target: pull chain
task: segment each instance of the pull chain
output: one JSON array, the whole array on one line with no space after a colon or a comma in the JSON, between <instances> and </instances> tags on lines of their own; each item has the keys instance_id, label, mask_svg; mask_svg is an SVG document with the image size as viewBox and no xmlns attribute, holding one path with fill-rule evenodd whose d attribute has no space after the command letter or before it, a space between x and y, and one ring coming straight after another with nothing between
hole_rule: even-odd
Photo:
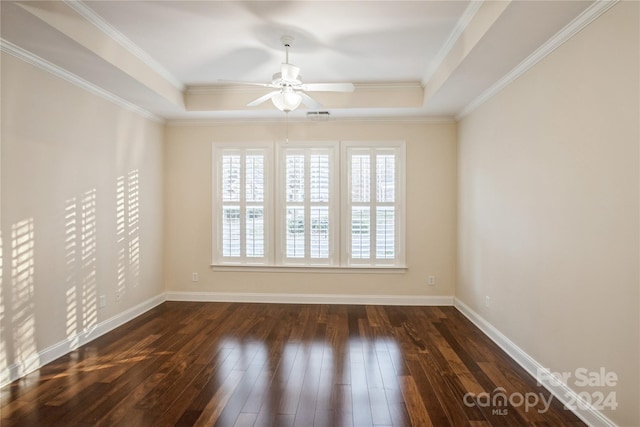
<instances>
[{"instance_id":1,"label":"pull chain","mask_svg":"<svg viewBox=\"0 0 640 427\"><path fill-rule=\"evenodd\" d=\"M286 120L285 118L286 140L287 145L289 142L289 127L288 129L289 115L288 117L289 112L287 111L285 112Z\"/></svg>"}]
</instances>

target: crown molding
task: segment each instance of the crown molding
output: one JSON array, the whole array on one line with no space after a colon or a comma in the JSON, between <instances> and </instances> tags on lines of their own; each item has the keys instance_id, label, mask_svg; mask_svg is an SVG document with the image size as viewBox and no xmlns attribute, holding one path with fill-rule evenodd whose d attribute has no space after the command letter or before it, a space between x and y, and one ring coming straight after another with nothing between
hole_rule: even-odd
<instances>
[{"instance_id":1,"label":"crown molding","mask_svg":"<svg viewBox=\"0 0 640 427\"><path fill-rule=\"evenodd\" d=\"M187 95L196 94L196 95L205 94L235 93L253 93L264 92L270 88L258 85L245 85L234 82L230 84L222 84L200 85L187 86L185 92ZM398 82L382 83L354 83L355 90L364 91L384 91L402 89L423 89L422 82Z\"/></svg>"},{"instance_id":2,"label":"crown molding","mask_svg":"<svg viewBox=\"0 0 640 427\"><path fill-rule=\"evenodd\" d=\"M331 119L328 121L349 122L399 122L406 123L429 124L447 124L456 123L455 117L443 116L414 116L408 115L402 116L384 116L350 117L346 117Z\"/></svg>"},{"instance_id":3,"label":"crown molding","mask_svg":"<svg viewBox=\"0 0 640 427\"><path fill-rule=\"evenodd\" d=\"M110 24L108 22L80 0L63 0L64 3L89 22L131 53L157 73L181 91L184 91L185 87L183 83L179 80L151 56L141 48Z\"/></svg>"},{"instance_id":4,"label":"crown molding","mask_svg":"<svg viewBox=\"0 0 640 427\"><path fill-rule=\"evenodd\" d=\"M383 82L378 83L374 82L368 83L354 83L355 90L365 90L369 91L382 90L381 91L397 89L423 89L422 82Z\"/></svg>"},{"instance_id":5,"label":"crown molding","mask_svg":"<svg viewBox=\"0 0 640 427\"><path fill-rule=\"evenodd\" d=\"M316 121L303 117L289 118L289 124L297 124L306 123L320 126L327 123L403 123L426 124L452 124L456 123L455 117L445 116L383 116L379 117L371 116L366 117L331 117L327 120L320 121ZM172 119L167 119L165 123L167 126L200 127L227 125L250 124L282 124L286 121L284 117L280 118L269 117L261 118L242 118L237 118Z\"/></svg>"},{"instance_id":6,"label":"crown molding","mask_svg":"<svg viewBox=\"0 0 640 427\"><path fill-rule=\"evenodd\" d=\"M456 117L456 120L460 120L493 97L551 53L619 2L619 0L597 0L593 4L541 46L493 85L464 107Z\"/></svg>"},{"instance_id":7,"label":"crown molding","mask_svg":"<svg viewBox=\"0 0 640 427\"><path fill-rule=\"evenodd\" d=\"M91 93L130 111L137 113L143 117L157 122L164 123L164 119L128 101L123 99L58 66L4 39L0 38L0 50L9 54L79 87Z\"/></svg>"},{"instance_id":8,"label":"crown molding","mask_svg":"<svg viewBox=\"0 0 640 427\"><path fill-rule=\"evenodd\" d=\"M245 85L234 83L230 84L222 84L200 85L187 86L185 89L185 95L196 95L230 93L262 93L269 90L270 88L257 85Z\"/></svg>"},{"instance_id":9,"label":"crown molding","mask_svg":"<svg viewBox=\"0 0 640 427\"><path fill-rule=\"evenodd\" d=\"M458 40L484 2L484 0L479 0L475 1L471 1L457 22L453 30L428 68L422 80L422 84L424 87L433 76Z\"/></svg>"}]
</instances>

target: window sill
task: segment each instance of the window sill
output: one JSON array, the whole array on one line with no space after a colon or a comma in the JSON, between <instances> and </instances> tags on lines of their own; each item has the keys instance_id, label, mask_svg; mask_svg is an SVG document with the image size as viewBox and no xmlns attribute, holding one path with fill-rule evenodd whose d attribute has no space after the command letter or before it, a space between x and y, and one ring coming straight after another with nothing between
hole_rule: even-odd
<instances>
[{"instance_id":1,"label":"window sill","mask_svg":"<svg viewBox=\"0 0 640 427\"><path fill-rule=\"evenodd\" d=\"M408 268L395 266L359 267L352 266L348 267L322 266L279 266L257 265L225 265L215 264L211 266L212 271L221 272L221 271L230 272L257 272L280 273L284 272L289 273L322 273L345 274L349 274L353 273L358 274L403 274L407 272Z\"/></svg>"}]
</instances>

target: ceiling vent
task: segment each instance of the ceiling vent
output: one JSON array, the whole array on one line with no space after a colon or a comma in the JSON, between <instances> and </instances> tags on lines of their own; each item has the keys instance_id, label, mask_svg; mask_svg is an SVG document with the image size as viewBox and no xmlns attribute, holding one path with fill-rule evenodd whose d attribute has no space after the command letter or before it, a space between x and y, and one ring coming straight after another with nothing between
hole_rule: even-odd
<instances>
[{"instance_id":1,"label":"ceiling vent","mask_svg":"<svg viewBox=\"0 0 640 427\"><path fill-rule=\"evenodd\" d=\"M328 111L314 111L312 112L307 112L306 114L307 118L313 121L328 121L330 117L330 112Z\"/></svg>"}]
</instances>

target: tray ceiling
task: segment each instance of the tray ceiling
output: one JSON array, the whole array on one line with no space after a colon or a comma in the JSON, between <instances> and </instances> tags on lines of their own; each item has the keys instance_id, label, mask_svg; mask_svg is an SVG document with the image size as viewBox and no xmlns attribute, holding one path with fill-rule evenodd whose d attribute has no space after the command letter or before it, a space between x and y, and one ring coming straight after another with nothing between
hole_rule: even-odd
<instances>
[{"instance_id":1,"label":"tray ceiling","mask_svg":"<svg viewBox=\"0 0 640 427\"><path fill-rule=\"evenodd\" d=\"M246 104L271 89L221 83L220 79L268 83L284 61L284 51L279 38L290 34L296 38L290 50L290 62L300 67L303 82L352 82L357 87L353 94L317 93L312 94L333 117L456 117L560 32L584 17L599 2L587 1L283 1L101 1L81 2L33 1L23 2L1 1L3 51L34 57L162 119L247 119L279 117L283 114L269 103L250 109ZM302 118L308 110L302 108L290 114Z\"/></svg>"}]
</instances>

